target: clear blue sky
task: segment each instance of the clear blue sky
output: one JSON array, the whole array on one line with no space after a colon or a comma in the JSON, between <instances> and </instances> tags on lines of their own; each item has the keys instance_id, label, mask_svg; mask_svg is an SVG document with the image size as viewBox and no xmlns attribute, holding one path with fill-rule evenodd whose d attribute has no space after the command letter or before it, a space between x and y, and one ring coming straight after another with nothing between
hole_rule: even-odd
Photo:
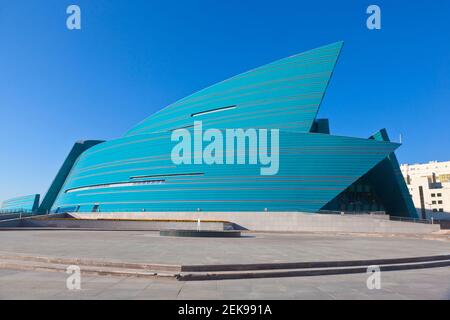
<instances>
[{"instance_id":1,"label":"clear blue sky","mask_svg":"<svg viewBox=\"0 0 450 320\"><path fill-rule=\"evenodd\" d=\"M332 134L366 137L385 126L395 142L402 133L404 145L397 151L400 162L422 162L432 160L450 160L450 2L446 0L420 1L323 1L277 0L177 1L49 0L0 0L0 201L13 196L45 192L74 142L81 139L111 139L121 136L136 123L168 104L192 92L231 76L277 59L340 40L345 40L345 46L320 111L321 117L330 117ZM71 4L80 5L82 12L82 31L69 31L66 27L66 7ZM377 3L382 9L382 31L371 31L366 28L366 7Z\"/></svg>"}]
</instances>

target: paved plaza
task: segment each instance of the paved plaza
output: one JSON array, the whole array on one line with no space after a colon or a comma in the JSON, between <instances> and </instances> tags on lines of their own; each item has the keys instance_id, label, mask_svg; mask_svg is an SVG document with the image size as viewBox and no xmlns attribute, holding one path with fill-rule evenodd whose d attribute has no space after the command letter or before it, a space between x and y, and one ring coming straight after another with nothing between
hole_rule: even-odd
<instances>
[{"instance_id":1,"label":"paved plaza","mask_svg":"<svg viewBox=\"0 0 450 320\"><path fill-rule=\"evenodd\" d=\"M100 260L163 264L232 264L294 262L395 258L450 254L450 240L444 236L437 240L428 240L421 237L410 237L362 235L317 234L275 233L245 233L243 238L190 238L160 237L159 232L139 231L100 231L44 230L28 231L21 230L17 231L0 231L0 252L16 253L69 258L79 258Z\"/></svg>"},{"instance_id":2,"label":"paved plaza","mask_svg":"<svg viewBox=\"0 0 450 320\"><path fill-rule=\"evenodd\" d=\"M0 299L446 299L450 299L450 268L436 268L432 269L405 271L385 272L381 274L381 290L368 290L366 284L367 275L363 274L311 277L301 278L255 279L192 282L183 282L159 279L126 278L98 276L82 276L81 290L70 291L66 287L67 274L48 272L44 273L21 271L0 270Z\"/></svg>"},{"instance_id":3,"label":"paved plaza","mask_svg":"<svg viewBox=\"0 0 450 320\"><path fill-rule=\"evenodd\" d=\"M425 237L417 236L327 234L245 233L243 238L236 239L160 237L158 232L134 231L33 230L0 231L0 253L22 254L51 257L90 259L109 261L166 264L210 264L295 262L395 258L450 254L450 241L447 235ZM81 275L81 290L68 290L66 284L68 274L61 272L25 271L0 269L0 299L450 299L450 267L417 270L381 272L381 290L369 290L366 283L368 275L363 273L357 274L280 278L197 281L178 281L171 279L85 275Z\"/></svg>"}]
</instances>

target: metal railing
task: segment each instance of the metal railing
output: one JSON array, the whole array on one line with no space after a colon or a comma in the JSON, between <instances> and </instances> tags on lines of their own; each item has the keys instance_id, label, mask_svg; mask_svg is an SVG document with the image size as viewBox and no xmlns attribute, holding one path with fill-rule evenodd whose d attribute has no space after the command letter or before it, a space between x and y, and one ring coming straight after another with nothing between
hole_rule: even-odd
<instances>
[{"instance_id":1,"label":"metal railing","mask_svg":"<svg viewBox=\"0 0 450 320\"><path fill-rule=\"evenodd\" d=\"M0 209L0 214L33 214L33 212L32 210L24 209Z\"/></svg>"},{"instance_id":2,"label":"metal railing","mask_svg":"<svg viewBox=\"0 0 450 320\"><path fill-rule=\"evenodd\" d=\"M0 209L0 221L3 221L11 219L20 219L25 218L32 217L37 213L35 213L31 210L26 210L10 209L4 210L6 209Z\"/></svg>"},{"instance_id":3,"label":"metal railing","mask_svg":"<svg viewBox=\"0 0 450 320\"><path fill-rule=\"evenodd\" d=\"M361 215L365 216L370 215L385 216L387 212L383 211L344 211L324 210L320 210L316 213L322 214L326 214L343 215Z\"/></svg>"},{"instance_id":4,"label":"metal railing","mask_svg":"<svg viewBox=\"0 0 450 320\"><path fill-rule=\"evenodd\" d=\"M417 218L410 218L394 216L390 216L390 220L392 221L409 222L415 223L430 224L436 223L436 221L423 219Z\"/></svg>"}]
</instances>

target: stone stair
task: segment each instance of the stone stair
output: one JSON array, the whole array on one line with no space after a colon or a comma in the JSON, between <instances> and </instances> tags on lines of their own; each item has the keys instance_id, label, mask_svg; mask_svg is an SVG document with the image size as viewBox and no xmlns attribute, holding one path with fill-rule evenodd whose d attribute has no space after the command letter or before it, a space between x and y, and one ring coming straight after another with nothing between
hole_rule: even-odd
<instances>
[{"instance_id":1,"label":"stone stair","mask_svg":"<svg viewBox=\"0 0 450 320\"><path fill-rule=\"evenodd\" d=\"M20 255L0 253L0 269L24 270L29 271L41 271L66 272L69 266L79 266L82 274L91 275L116 276L123 276L152 278L156 277L163 278L175 279L181 270L181 266L173 265L133 263L127 263L107 261L65 258L49 257L26 255Z\"/></svg>"},{"instance_id":2,"label":"stone stair","mask_svg":"<svg viewBox=\"0 0 450 320\"><path fill-rule=\"evenodd\" d=\"M66 272L68 267L74 265L79 266L82 274L91 275L152 278L160 278L184 281L193 281L216 280L271 278L320 276L344 274L366 273L369 266L379 266L381 271L391 271L446 267L450 267L450 255L369 260L307 262L281 263L247 264L213 265L171 265L144 263L133 263L113 261L95 260L37 256L21 254L0 253L0 269L39 271Z\"/></svg>"}]
</instances>

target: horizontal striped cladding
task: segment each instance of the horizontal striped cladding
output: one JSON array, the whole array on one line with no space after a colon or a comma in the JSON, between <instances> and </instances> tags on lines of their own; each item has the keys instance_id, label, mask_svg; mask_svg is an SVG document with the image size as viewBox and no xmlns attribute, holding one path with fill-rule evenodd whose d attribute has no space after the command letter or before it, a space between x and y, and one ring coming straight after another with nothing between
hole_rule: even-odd
<instances>
[{"instance_id":1,"label":"horizontal striped cladding","mask_svg":"<svg viewBox=\"0 0 450 320\"><path fill-rule=\"evenodd\" d=\"M285 128L284 124L289 123L289 127L301 132L308 132L311 127L316 116L343 44L340 42L277 61L244 73L209 87L176 102L146 119L128 132L126 136L156 132L162 132L192 125L194 120L192 115L196 115L195 120L201 120L204 127L227 128ZM224 109L219 112L210 113L206 111ZM226 108L233 105L234 108Z\"/></svg>"},{"instance_id":2,"label":"horizontal striped cladding","mask_svg":"<svg viewBox=\"0 0 450 320\"><path fill-rule=\"evenodd\" d=\"M33 211L38 208L37 207L39 204L39 197L41 197L37 194L33 194L35 195L30 195L18 197L6 200L3 202L0 208L0 212L2 210L9 211L14 210Z\"/></svg>"},{"instance_id":3,"label":"horizontal striped cladding","mask_svg":"<svg viewBox=\"0 0 450 320\"><path fill-rule=\"evenodd\" d=\"M102 211L142 211L180 211L184 210L227 211L235 210L244 211L263 210L267 208L274 211L291 210L314 212L322 207L397 148L397 144L380 141L335 136L284 131L280 132L280 146L279 173L273 176L260 176L260 165L174 165L170 158L171 151L176 142L171 142L169 132L131 136L99 144L84 152L78 159L69 175L53 208L80 206L80 211L90 211L95 204L99 204ZM135 181L152 181L154 179L162 183L136 185L123 187L122 184ZM64 191L95 186L95 189L84 189L67 193ZM108 184L113 184L107 188L100 187Z\"/></svg>"}]
</instances>

